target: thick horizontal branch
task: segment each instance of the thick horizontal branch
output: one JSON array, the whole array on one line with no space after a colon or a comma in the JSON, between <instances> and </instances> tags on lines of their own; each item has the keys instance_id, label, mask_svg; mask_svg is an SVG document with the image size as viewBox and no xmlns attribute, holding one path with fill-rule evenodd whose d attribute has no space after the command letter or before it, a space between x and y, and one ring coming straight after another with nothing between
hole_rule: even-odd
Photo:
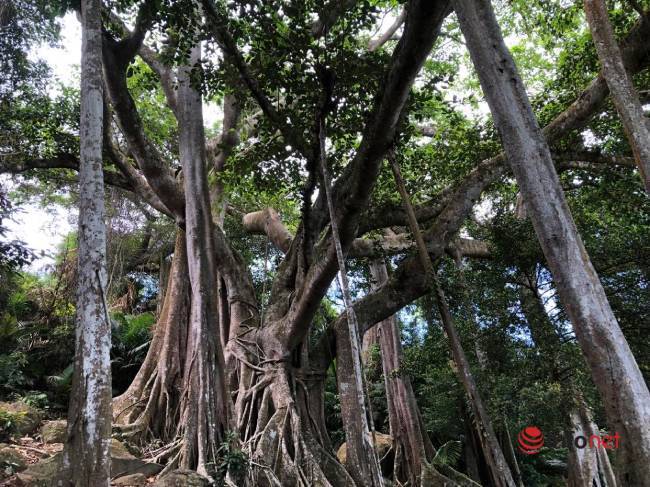
<instances>
[{"instance_id":1,"label":"thick horizontal branch","mask_svg":"<svg viewBox=\"0 0 650 487\"><path fill-rule=\"evenodd\" d=\"M269 239L277 249L286 254L291 244L293 237L283 224L277 211L272 208L265 208L267 209L245 214L242 218L242 223L247 232L255 234L260 234L267 235Z\"/></svg>"},{"instance_id":2,"label":"thick horizontal branch","mask_svg":"<svg viewBox=\"0 0 650 487\"><path fill-rule=\"evenodd\" d=\"M636 165L633 157L628 156L608 155L593 151L566 151L558 152L554 151L552 156L559 170L567 168L584 169L591 169L598 168L598 166L605 167L623 166L624 167L635 168Z\"/></svg>"},{"instance_id":3,"label":"thick horizontal branch","mask_svg":"<svg viewBox=\"0 0 650 487\"><path fill-rule=\"evenodd\" d=\"M27 159L20 161L8 161L7 158L0 158L0 173L18 174L37 169L69 169L79 172L79 161L77 156L65 153L53 157L49 158L43 158ZM105 184L120 188L129 191L133 191L133 187L128 180L118 173L104 170L103 174Z\"/></svg>"},{"instance_id":4,"label":"thick horizontal branch","mask_svg":"<svg viewBox=\"0 0 650 487\"><path fill-rule=\"evenodd\" d=\"M290 247L293 237L283 224L277 211L271 208L245 214L239 214L236 210L229 208L230 213L241 216L243 225L246 231L252 234L266 235L272 244L282 252L286 254ZM414 243L410 235L406 233L390 233L383 236L368 238L358 238L354 240L348 254L348 258L376 258L383 255L394 255L408 252L414 248ZM464 256L482 258L489 257L490 253L485 242L464 238L458 238L450 245Z\"/></svg>"}]
</instances>

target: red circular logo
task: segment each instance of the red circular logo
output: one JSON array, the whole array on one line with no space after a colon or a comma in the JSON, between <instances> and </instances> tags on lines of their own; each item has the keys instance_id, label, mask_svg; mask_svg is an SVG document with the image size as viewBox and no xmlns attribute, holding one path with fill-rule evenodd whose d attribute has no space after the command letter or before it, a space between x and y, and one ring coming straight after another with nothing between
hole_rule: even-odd
<instances>
[{"instance_id":1,"label":"red circular logo","mask_svg":"<svg viewBox=\"0 0 650 487\"><path fill-rule=\"evenodd\" d=\"M518 433L518 447L519 451L525 454L530 455L538 453L544 444L544 436L541 430L535 426L527 426Z\"/></svg>"}]
</instances>

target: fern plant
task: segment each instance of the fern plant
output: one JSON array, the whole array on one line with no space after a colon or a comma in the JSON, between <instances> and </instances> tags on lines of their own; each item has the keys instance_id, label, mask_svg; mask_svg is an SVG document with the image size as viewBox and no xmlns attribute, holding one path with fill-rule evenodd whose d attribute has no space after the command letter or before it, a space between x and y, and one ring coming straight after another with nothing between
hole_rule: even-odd
<instances>
[{"instance_id":1,"label":"fern plant","mask_svg":"<svg viewBox=\"0 0 650 487\"><path fill-rule=\"evenodd\" d=\"M432 461L435 466L454 466L459 460L461 456L462 446L460 441L454 440L450 440L437 449L436 453Z\"/></svg>"}]
</instances>

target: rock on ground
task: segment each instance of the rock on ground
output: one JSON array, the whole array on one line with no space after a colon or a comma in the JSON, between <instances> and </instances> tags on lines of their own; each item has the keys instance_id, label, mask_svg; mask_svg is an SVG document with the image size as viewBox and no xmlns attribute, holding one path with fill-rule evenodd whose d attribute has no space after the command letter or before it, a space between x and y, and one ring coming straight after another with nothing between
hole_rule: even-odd
<instances>
[{"instance_id":1,"label":"rock on ground","mask_svg":"<svg viewBox=\"0 0 650 487\"><path fill-rule=\"evenodd\" d=\"M153 487L204 487L209 485L208 479L194 471L186 470L174 470L156 481L153 485Z\"/></svg>"},{"instance_id":2,"label":"rock on ground","mask_svg":"<svg viewBox=\"0 0 650 487\"><path fill-rule=\"evenodd\" d=\"M112 484L113 486L128 487L141 487L147 485L147 477L143 474L138 473L130 475L124 476L113 480Z\"/></svg>"},{"instance_id":3,"label":"rock on ground","mask_svg":"<svg viewBox=\"0 0 650 487\"><path fill-rule=\"evenodd\" d=\"M375 440L374 443L379 459L383 459L392 447L392 436L378 432L375 432L374 435ZM345 464L347 456L347 450L346 443L343 443L339 448L336 455L339 461L343 464Z\"/></svg>"},{"instance_id":4,"label":"rock on ground","mask_svg":"<svg viewBox=\"0 0 650 487\"><path fill-rule=\"evenodd\" d=\"M149 463L137 458L127 449L125 445L116 439L112 439L111 447L112 477L114 478L139 473L148 476L154 475L160 472L163 466L153 463Z\"/></svg>"},{"instance_id":5,"label":"rock on ground","mask_svg":"<svg viewBox=\"0 0 650 487\"><path fill-rule=\"evenodd\" d=\"M149 463L139 459L130 453L124 444L113 438L111 445L111 454L112 470L111 474L113 478L120 478L136 474L140 474L145 477L157 474L162 468L160 464ZM50 486L57 475L60 467L62 456L61 452L53 456L40 461L17 475L18 479L26 485L33 486ZM130 484L117 484L120 485L132 485Z\"/></svg>"},{"instance_id":6,"label":"rock on ground","mask_svg":"<svg viewBox=\"0 0 650 487\"><path fill-rule=\"evenodd\" d=\"M62 454L58 452L56 455L42 460L37 463L32 465L26 470L18 474L17 478L25 485L37 487L43 487L51 485L60 467Z\"/></svg>"},{"instance_id":7,"label":"rock on ground","mask_svg":"<svg viewBox=\"0 0 650 487\"><path fill-rule=\"evenodd\" d=\"M56 420L54 421L45 421L42 426L40 431L43 442L48 444L55 443L64 443L66 438L67 430L67 420Z\"/></svg>"},{"instance_id":8,"label":"rock on ground","mask_svg":"<svg viewBox=\"0 0 650 487\"><path fill-rule=\"evenodd\" d=\"M27 435L33 433L38 427L41 421L42 417L39 410L21 401L17 401L13 402L0 402L0 413L10 417L12 422L12 430L8 433L16 433L19 435Z\"/></svg>"},{"instance_id":9,"label":"rock on ground","mask_svg":"<svg viewBox=\"0 0 650 487\"><path fill-rule=\"evenodd\" d=\"M2 478L2 474L11 475L17 472L19 472L27 468L27 463L19 451L6 444L0 444L0 478Z\"/></svg>"}]
</instances>

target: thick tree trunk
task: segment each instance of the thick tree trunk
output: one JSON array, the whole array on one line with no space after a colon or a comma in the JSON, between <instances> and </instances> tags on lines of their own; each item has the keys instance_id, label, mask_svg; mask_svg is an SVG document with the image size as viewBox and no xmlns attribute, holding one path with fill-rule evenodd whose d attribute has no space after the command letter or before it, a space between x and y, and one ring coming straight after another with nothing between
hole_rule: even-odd
<instances>
[{"instance_id":1,"label":"thick tree trunk","mask_svg":"<svg viewBox=\"0 0 650 487\"><path fill-rule=\"evenodd\" d=\"M102 37L101 22L101 0L85 0L81 2L82 36L81 86L79 211L78 280L76 318L75 363L68 417L68 429L63 458L63 474L73 486L109 486L110 480L111 396L111 373L110 362L111 330L106 303L106 231L104 219L104 193L102 163L103 102L101 52Z\"/></svg>"},{"instance_id":2,"label":"thick tree trunk","mask_svg":"<svg viewBox=\"0 0 650 487\"><path fill-rule=\"evenodd\" d=\"M253 467L248 474L247 481L250 486L307 486L318 485L341 487L357 485L341 464L334 458L324 425L323 398L323 371L320 366L313 368L302 358L289 359L291 353L282 354L283 348L273 339L261 332L255 339L253 333L246 334L246 343L252 343L259 351L259 355L252 353L245 358L240 355L241 370L249 369L241 381L237 399L236 418L243 446L253 462ZM271 353L286 357L286 359L272 359ZM329 363L325 357L322 362Z\"/></svg>"},{"instance_id":3,"label":"thick tree trunk","mask_svg":"<svg viewBox=\"0 0 650 487\"><path fill-rule=\"evenodd\" d=\"M153 333L153 337L146 357L131 385L124 393L113 400L113 419L123 433L139 442L143 442L153 438L169 443L175 439L177 426L179 419L179 406L183 389L183 380L186 362L186 349L190 301L189 296L189 280L187 264L186 237L182 230L178 230L162 309Z\"/></svg>"},{"instance_id":4,"label":"thick tree trunk","mask_svg":"<svg viewBox=\"0 0 650 487\"><path fill-rule=\"evenodd\" d=\"M621 466L625 485L650 486L650 393L608 302L604 291L587 254L573 221L552 162L550 151L541 133L515 65L505 44L489 0L454 0L454 4L469 50L502 140L507 157L521 190L543 250L553 274L561 300L573 324L577 337L591 369L594 382L601 393L611 427L622 436Z\"/></svg>"},{"instance_id":5,"label":"thick tree trunk","mask_svg":"<svg viewBox=\"0 0 650 487\"><path fill-rule=\"evenodd\" d=\"M231 427L231 402L225 380L225 364L219 328L217 298L215 232L210 206L206 167L205 141L203 124L201 95L191 84L191 68L200 58L200 47L194 47L191 52L188 67L180 67L178 95L179 151L183 171L185 198L185 216L188 265L191 293L191 304L186 353L187 363L183 382L185 387L181 404L181 442L177 461L182 468L194 468L201 474L211 477L215 476L214 463L219 458L219 448Z\"/></svg>"},{"instance_id":6,"label":"thick tree trunk","mask_svg":"<svg viewBox=\"0 0 650 487\"><path fill-rule=\"evenodd\" d=\"M650 129L637 93L627 72L608 15L607 6L605 0L584 0L584 7L594 43L601 63L604 76L611 93L612 99L620 117L635 158L639 171L647 192L650 193Z\"/></svg>"}]
</instances>

